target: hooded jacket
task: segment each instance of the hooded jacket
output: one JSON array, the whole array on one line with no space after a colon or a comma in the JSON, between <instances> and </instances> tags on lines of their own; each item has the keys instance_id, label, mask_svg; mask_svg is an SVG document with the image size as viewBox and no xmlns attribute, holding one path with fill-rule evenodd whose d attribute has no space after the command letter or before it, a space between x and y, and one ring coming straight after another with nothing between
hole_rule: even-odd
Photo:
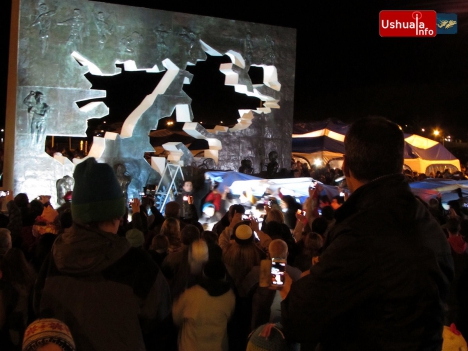
<instances>
[{"instance_id":1,"label":"hooded jacket","mask_svg":"<svg viewBox=\"0 0 468 351\"><path fill-rule=\"evenodd\" d=\"M79 225L75 223L70 231L59 236L54 243L51 254L43 265L36 286L35 301L42 317L53 317L61 320L68 325L76 342L77 350L145 350L142 330L163 320L170 312L171 303L168 284L157 266L146 252L136 248L132 248L126 238L96 229Z\"/></svg>"},{"instance_id":2,"label":"hooded jacket","mask_svg":"<svg viewBox=\"0 0 468 351\"><path fill-rule=\"evenodd\" d=\"M453 276L453 262L447 241L439 225L430 214L423 202L413 195L403 175L390 175L370 182L357 189L336 213L336 224L330 231L325 248L318 264L312 267L309 275L292 284L290 292L282 304L282 321L286 337L294 341L312 344L320 342L323 351L334 350L358 350L362 351L389 350L441 350L444 306L450 280Z\"/></svg>"},{"instance_id":3,"label":"hooded jacket","mask_svg":"<svg viewBox=\"0 0 468 351\"><path fill-rule=\"evenodd\" d=\"M234 311L235 305L235 296L228 282L204 278L200 280L199 284L195 285L188 289L174 302L173 309L173 319L175 324L180 327L178 343L179 347L179 351L202 351L206 350L215 351L227 351L228 347L227 324Z\"/></svg>"}]
</instances>

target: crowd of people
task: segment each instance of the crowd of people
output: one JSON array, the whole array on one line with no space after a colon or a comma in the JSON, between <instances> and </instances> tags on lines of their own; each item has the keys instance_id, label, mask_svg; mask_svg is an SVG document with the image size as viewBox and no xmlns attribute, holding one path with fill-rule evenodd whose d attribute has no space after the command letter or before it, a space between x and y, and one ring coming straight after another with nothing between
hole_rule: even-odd
<instances>
[{"instance_id":1,"label":"crowd of people","mask_svg":"<svg viewBox=\"0 0 468 351\"><path fill-rule=\"evenodd\" d=\"M203 203L196 198L191 181L184 182L180 196L166 205L162 214L151 201L135 199L129 204L111 167L89 158L76 166L74 174L75 186L64 205L54 210L47 196L29 201L26 194L9 195L6 199L8 214L0 218L0 350L176 350L440 350L456 339L447 334L458 336L457 342L464 343L462 335L468 335L468 308L467 304L468 256L465 238L468 233L468 216L461 196L446 212L438 196L427 204L413 195L403 172L403 135L396 125L382 118L365 118L352 124L345 140L346 154L342 172L331 177L345 176L351 196L328 199L319 183L309 190L309 197L302 205L292 196L279 194L278 199L269 196L258 205L248 193L236 201L227 201L229 195L213 185ZM246 208L261 208L265 215L260 218L246 214ZM201 223L211 220L210 230Z\"/></svg>"}]
</instances>

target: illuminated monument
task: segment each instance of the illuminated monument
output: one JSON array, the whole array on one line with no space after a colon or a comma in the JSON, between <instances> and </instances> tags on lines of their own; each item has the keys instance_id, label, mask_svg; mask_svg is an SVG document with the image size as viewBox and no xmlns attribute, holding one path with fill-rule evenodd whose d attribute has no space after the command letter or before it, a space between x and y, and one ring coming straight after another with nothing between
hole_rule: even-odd
<instances>
[{"instance_id":1,"label":"illuminated monument","mask_svg":"<svg viewBox=\"0 0 468 351\"><path fill-rule=\"evenodd\" d=\"M148 140L150 131L156 129L159 120L172 115L175 109L177 122L185 122L184 130L195 138L207 140L209 147L204 156L213 159L219 169L238 169L242 159L249 158L258 172L271 151L277 151L280 167L290 167L295 65L295 30L267 25L82 0L61 1L43 0L13 0L12 32L7 110L7 131L5 164L10 170L5 175L5 187L14 188L14 193L25 192L31 197L51 193L56 200L56 181L73 173L74 164L64 157L51 157L44 152L45 136L69 136L86 137L87 120L107 116L109 109L101 100L107 91L92 89L91 76L113 76L123 72L143 70L151 74L159 75L159 83L126 118L120 134L107 132L104 137L95 137L89 155L109 164L127 177L129 197L135 197L146 184L156 184L160 176L144 159L144 153L154 151ZM239 110L238 123L232 128L219 125L210 131L193 121L190 97L184 91L184 85L190 84L193 76L185 67L207 59L207 54L213 56L227 55L231 62L220 65L219 69L225 76L225 85L232 86L237 93L258 98L262 106L254 110ZM172 153L172 159L180 158L187 167L194 160L183 144L166 146ZM263 84L253 84L248 74L251 65L263 68Z\"/></svg>"}]
</instances>

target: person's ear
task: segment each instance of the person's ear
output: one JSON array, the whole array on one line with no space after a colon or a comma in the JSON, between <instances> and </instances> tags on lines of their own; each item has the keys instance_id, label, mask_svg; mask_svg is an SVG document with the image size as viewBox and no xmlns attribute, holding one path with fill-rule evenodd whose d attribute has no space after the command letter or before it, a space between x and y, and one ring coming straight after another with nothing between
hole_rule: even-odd
<instances>
[{"instance_id":1,"label":"person's ear","mask_svg":"<svg viewBox=\"0 0 468 351\"><path fill-rule=\"evenodd\" d=\"M347 165L346 158L347 157L343 156L344 159L343 160L342 169L345 176L346 177L350 177L350 173Z\"/></svg>"}]
</instances>

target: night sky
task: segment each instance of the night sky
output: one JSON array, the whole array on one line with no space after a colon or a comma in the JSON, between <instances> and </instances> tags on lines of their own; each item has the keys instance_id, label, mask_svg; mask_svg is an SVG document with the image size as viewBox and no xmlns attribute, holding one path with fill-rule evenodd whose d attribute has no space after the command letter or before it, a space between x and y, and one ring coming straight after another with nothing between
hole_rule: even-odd
<instances>
[{"instance_id":1,"label":"night sky","mask_svg":"<svg viewBox=\"0 0 468 351\"><path fill-rule=\"evenodd\" d=\"M238 2L186 1L113 0L107 2L138 6L289 27L297 29L297 50L294 121L316 121L328 118L335 118L347 122L369 114L385 116L397 122L408 132L419 132L424 127L429 134L436 127L442 128L445 134L468 141L468 36L468 2L447 0L433 1L396 0L340 2L336 1L308 2L291 1L283 2L283 7L275 6L271 1L241 2L246 4L242 9ZM458 35L440 35L434 38L380 38L379 33L379 11L392 10L431 10L458 14ZM5 111L8 31L2 30L1 72L2 78L0 107ZM2 10L2 23L7 24L9 11Z\"/></svg>"}]
</instances>

